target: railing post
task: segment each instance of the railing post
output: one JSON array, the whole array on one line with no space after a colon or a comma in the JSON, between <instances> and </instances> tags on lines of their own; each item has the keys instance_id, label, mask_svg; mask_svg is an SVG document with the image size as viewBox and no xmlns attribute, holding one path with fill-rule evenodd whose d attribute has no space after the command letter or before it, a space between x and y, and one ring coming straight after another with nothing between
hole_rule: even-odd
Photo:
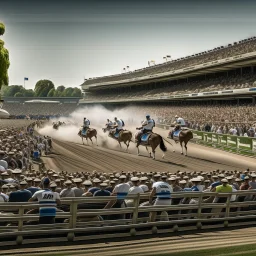
<instances>
[{"instance_id":1,"label":"railing post","mask_svg":"<svg viewBox=\"0 0 256 256\"><path fill-rule=\"evenodd\" d=\"M132 220L132 224L137 224L138 215L138 211L140 199L140 194L138 193L136 197L133 202L134 207ZM130 234L133 236L137 235L136 234L136 230L135 228L131 228L130 230Z\"/></svg>"},{"instance_id":2,"label":"railing post","mask_svg":"<svg viewBox=\"0 0 256 256\"><path fill-rule=\"evenodd\" d=\"M76 202L72 200L70 207L70 215L71 215L69 219L69 229L74 229L76 227L77 215L77 204L78 206L77 202ZM75 233L73 232L69 232L67 236L68 241L73 241L75 237Z\"/></svg>"},{"instance_id":3,"label":"railing post","mask_svg":"<svg viewBox=\"0 0 256 256\"><path fill-rule=\"evenodd\" d=\"M20 217L18 221L18 231L22 231L23 229L23 218L22 218L24 214L24 209L22 205L21 207L20 205L19 210L18 216ZM22 244L23 240L23 236L22 235L18 235L16 238L16 242L18 245Z\"/></svg>"},{"instance_id":4,"label":"railing post","mask_svg":"<svg viewBox=\"0 0 256 256\"><path fill-rule=\"evenodd\" d=\"M202 205L203 196L203 192L200 192L199 200L198 205L198 209L197 216L198 220L201 219ZM201 229L202 228L202 224L201 221L198 221L196 227L197 225L197 229Z\"/></svg>"},{"instance_id":5,"label":"railing post","mask_svg":"<svg viewBox=\"0 0 256 256\"><path fill-rule=\"evenodd\" d=\"M229 217L230 213L230 204L232 193L228 195L226 203L226 207L225 218ZM228 227L228 222L229 224L228 220L225 220L224 223L224 227Z\"/></svg>"}]
</instances>

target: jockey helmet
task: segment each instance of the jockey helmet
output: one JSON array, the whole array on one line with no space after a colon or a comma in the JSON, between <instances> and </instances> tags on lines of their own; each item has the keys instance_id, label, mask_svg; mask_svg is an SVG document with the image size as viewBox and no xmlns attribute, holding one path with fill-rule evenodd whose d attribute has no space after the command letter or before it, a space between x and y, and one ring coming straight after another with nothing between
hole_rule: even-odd
<instances>
[{"instance_id":1,"label":"jockey helmet","mask_svg":"<svg viewBox=\"0 0 256 256\"><path fill-rule=\"evenodd\" d=\"M118 117L113 118L116 120L117 118Z\"/></svg>"},{"instance_id":2,"label":"jockey helmet","mask_svg":"<svg viewBox=\"0 0 256 256\"><path fill-rule=\"evenodd\" d=\"M147 113L146 118L150 118L150 115L148 114Z\"/></svg>"},{"instance_id":3,"label":"jockey helmet","mask_svg":"<svg viewBox=\"0 0 256 256\"><path fill-rule=\"evenodd\" d=\"M86 118L87 117L84 117L84 121Z\"/></svg>"},{"instance_id":4,"label":"jockey helmet","mask_svg":"<svg viewBox=\"0 0 256 256\"><path fill-rule=\"evenodd\" d=\"M175 118L178 118L178 115L176 115Z\"/></svg>"}]
</instances>

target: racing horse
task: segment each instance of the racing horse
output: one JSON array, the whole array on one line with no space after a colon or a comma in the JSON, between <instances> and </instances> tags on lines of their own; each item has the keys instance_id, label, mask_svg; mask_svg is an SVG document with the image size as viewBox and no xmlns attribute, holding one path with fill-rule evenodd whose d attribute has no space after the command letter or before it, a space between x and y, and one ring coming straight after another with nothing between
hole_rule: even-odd
<instances>
[{"instance_id":1,"label":"racing horse","mask_svg":"<svg viewBox=\"0 0 256 256\"><path fill-rule=\"evenodd\" d=\"M117 140L120 146L120 148L122 148L121 143L122 142L127 146L126 151L128 152L129 145L132 140L132 132L131 132L127 130L121 130L118 135L116 134L113 135L110 131L113 129L109 126L105 127L107 128L102 128L102 129L105 134L108 130L109 132L109 137L113 138L113 139Z\"/></svg>"},{"instance_id":2,"label":"racing horse","mask_svg":"<svg viewBox=\"0 0 256 256\"><path fill-rule=\"evenodd\" d=\"M58 129L61 125L65 125L65 122L64 122L59 121L55 123L54 121L53 123L52 126L53 124L53 129L59 130Z\"/></svg>"},{"instance_id":3,"label":"racing horse","mask_svg":"<svg viewBox=\"0 0 256 256\"><path fill-rule=\"evenodd\" d=\"M142 135L142 137L146 136L145 137L144 141L141 137L141 142L140 142L137 140L138 136L138 132L135 136L135 143L137 143L136 148L137 146L137 151L139 156L140 155L139 150L139 146L141 145L146 147L147 153L148 151L150 158L151 156L151 152L149 152L148 147L151 147L153 155L153 159L155 159L155 150L158 146L158 144L160 148L163 152L163 154L162 158L164 158L165 154L165 153L167 150L167 149L164 143L162 136L158 134L154 133L146 133Z\"/></svg>"},{"instance_id":4,"label":"racing horse","mask_svg":"<svg viewBox=\"0 0 256 256\"><path fill-rule=\"evenodd\" d=\"M181 154L183 155L183 143L184 141L184 145L186 152L185 156L187 156L187 145L190 140L193 139L193 135L192 131L187 128L182 129L179 125L177 126L171 125L171 130L169 132L168 137L169 139L173 139L176 143L180 142L180 145L182 150ZM174 137L172 137L172 132L174 131ZM175 133L176 131L177 133L176 135ZM173 152L175 152L174 150Z\"/></svg>"},{"instance_id":5,"label":"racing horse","mask_svg":"<svg viewBox=\"0 0 256 256\"><path fill-rule=\"evenodd\" d=\"M98 147L97 142L97 130L93 128L90 128L86 130L86 134L82 134L83 126L82 126L78 133L78 134L82 139L83 145L84 143L83 139L86 138L87 142L88 145L88 137L91 141L93 145L92 137L95 137L96 141L96 144Z\"/></svg>"}]
</instances>

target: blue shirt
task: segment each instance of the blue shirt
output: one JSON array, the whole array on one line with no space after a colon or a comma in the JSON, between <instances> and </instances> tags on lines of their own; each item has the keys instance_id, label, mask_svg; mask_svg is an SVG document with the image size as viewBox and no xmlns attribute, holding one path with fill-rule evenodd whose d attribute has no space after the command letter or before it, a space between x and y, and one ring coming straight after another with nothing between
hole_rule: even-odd
<instances>
[{"instance_id":1,"label":"blue shirt","mask_svg":"<svg viewBox=\"0 0 256 256\"><path fill-rule=\"evenodd\" d=\"M9 202L28 202L28 200L32 197L32 193L29 191L25 189L26 190L20 190L11 192L9 198Z\"/></svg>"},{"instance_id":2,"label":"blue shirt","mask_svg":"<svg viewBox=\"0 0 256 256\"><path fill-rule=\"evenodd\" d=\"M100 190L96 191L93 195L94 196L110 196L111 194L109 191L105 190Z\"/></svg>"},{"instance_id":3,"label":"blue shirt","mask_svg":"<svg viewBox=\"0 0 256 256\"><path fill-rule=\"evenodd\" d=\"M89 189L88 192L92 193L94 195L95 192L101 189L97 187L93 187Z\"/></svg>"},{"instance_id":4,"label":"blue shirt","mask_svg":"<svg viewBox=\"0 0 256 256\"><path fill-rule=\"evenodd\" d=\"M211 184L211 188L215 188L215 187L220 185L223 184L219 181L218 181L216 182L215 182Z\"/></svg>"},{"instance_id":5,"label":"blue shirt","mask_svg":"<svg viewBox=\"0 0 256 256\"><path fill-rule=\"evenodd\" d=\"M191 189L193 191L199 191L198 187L196 186L192 186Z\"/></svg>"},{"instance_id":6,"label":"blue shirt","mask_svg":"<svg viewBox=\"0 0 256 256\"><path fill-rule=\"evenodd\" d=\"M32 194L33 196L35 192L39 191L39 189L35 187L30 187L26 189L32 193Z\"/></svg>"}]
</instances>

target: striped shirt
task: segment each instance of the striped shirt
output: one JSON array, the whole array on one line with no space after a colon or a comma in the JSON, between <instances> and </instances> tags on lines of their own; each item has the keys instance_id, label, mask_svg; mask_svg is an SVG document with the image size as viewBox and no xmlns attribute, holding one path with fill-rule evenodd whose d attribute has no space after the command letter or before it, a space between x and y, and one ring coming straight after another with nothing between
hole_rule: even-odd
<instances>
[{"instance_id":1,"label":"striped shirt","mask_svg":"<svg viewBox=\"0 0 256 256\"><path fill-rule=\"evenodd\" d=\"M44 189L46 190L40 190L36 192L35 193L32 198L35 199L36 199L40 202L38 203L43 205L39 208L39 213L40 217L52 216L56 216L56 199L60 199L60 198L59 194L48 189Z\"/></svg>"}]
</instances>

